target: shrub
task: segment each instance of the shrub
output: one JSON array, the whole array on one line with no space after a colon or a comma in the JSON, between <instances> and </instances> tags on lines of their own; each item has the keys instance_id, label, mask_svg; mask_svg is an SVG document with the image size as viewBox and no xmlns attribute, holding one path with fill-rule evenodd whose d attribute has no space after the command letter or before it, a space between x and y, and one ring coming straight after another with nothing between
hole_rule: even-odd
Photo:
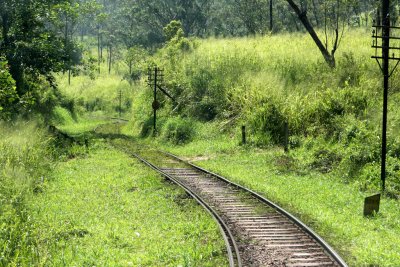
<instances>
[{"instance_id":1,"label":"shrub","mask_svg":"<svg viewBox=\"0 0 400 267\"><path fill-rule=\"evenodd\" d=\"M360 65L355 59L354 55L352 52L348 53L344 52L346 53L343 53L343 57L339 61L338 75L339 79L339 86L343 87L348 86L359 86L360 82L361 72L359 65Z\"/></svg>"},{"instance_id":2,"label":"shrub","mask_svg":"<svg viewBox=\"0 0 400 267\"><path fill-rule=\"evenodd\" d=\"M281 111L276 104L271 100L269 99L264 101L262 105L253 111L252 117L250 119L250 123L253 130L257 133L262 135L266 135L270 136L270 140L275 144L283 144L285 135L284 130L284 125L287 120Z\"/></svg>"},{"instance_id":3,"label":"shrub","mask_svg":"<svg viewBox=\"0 0 400 267\"><path fill-rule=\"evenodd\" d=\"M13 110L13 104L18 102L18 96L16 91L15 82L12 78L8 70L7 66L7 62L1 61L1 57L0 60L0 114L0 119L8 119L11 117Z\"/></svg>"},{"instance_id":4,"label":"shrub","mask_svg":"<svg viewBox=\"0 0 400 267\"><path fill-rule=\"evenodd\" d=\"M154 121L152 117L147 118L142 124L140 135L141 138L150 136L153 132Z\"/></svg>"},{"instance_id":5,"label":"shrub","mask_svg":"<svg viewBox=\"0 0 400 267\"><path fill-rule=\"evenodd\" d=\"M322 173L326 173L331 172L334 168L341 160L341 159L340 155L339 155L333 151L327 150L328 149L323 149L315 152L313 156L314 158L313 162L311 163L311 167L317 170Z\"/></svg>"},{"instance_id":6,"label":"shrub","mask_svg":"<svg viewBox=\"0 0 400 267\"><path fill-rule=\"evenodd\" d=\"M195 129L194 122L190 120L181 118L180 117L176 117L168 120L165 125L163 129L163 139L173 143L174 144L184 144L190 142L193 138L195 133Z\"/></svg>"}]
</instances>

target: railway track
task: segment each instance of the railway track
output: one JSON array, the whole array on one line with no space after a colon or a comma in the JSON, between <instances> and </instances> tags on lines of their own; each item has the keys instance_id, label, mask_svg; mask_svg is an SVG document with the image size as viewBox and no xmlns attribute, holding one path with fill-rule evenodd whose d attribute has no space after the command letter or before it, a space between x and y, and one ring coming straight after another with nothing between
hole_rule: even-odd
<instances>
[{"instance_id":1,"label":"railway track","mask_svg":"<svg viewBox=\"0 0 400 267\"><path fill-rule=\"evenodd\" d=\"M212 214L219 224L226 243L229 258L230 266L289 266L294 267L329 266L347 266L338 254L323 240L309 228L293 216L278 206L254 192L230 181L216 174L207 171L199 167L184 161L169 153L148 149L142 149L133 155L158 172L183 188L205 208Z\"/></svg>"},{"instance_id":2,"label":"railway track","mask_svg":"<svg viewBox=\"0 0 400 267\"><path fill-rule=\"evenodd\" d=\"M147 148L145 149L134 146L128 140L118 144L113 142L114 146L136 157L144 163L181 187L204 207L217 221L226 244L230 267L253 266L264 266L311 267L315 266L338 267L348 267L344 261L325 241L295 217L274 203L254 192L230 181L219 175L210 172L183 160L172 154ZM119 127L112 124L106 124L110 129L101 130L104 125L97 128L92 132L99 137L113 139L127 139L127 137L119 134Z\"/></svg>"}]
</instances>

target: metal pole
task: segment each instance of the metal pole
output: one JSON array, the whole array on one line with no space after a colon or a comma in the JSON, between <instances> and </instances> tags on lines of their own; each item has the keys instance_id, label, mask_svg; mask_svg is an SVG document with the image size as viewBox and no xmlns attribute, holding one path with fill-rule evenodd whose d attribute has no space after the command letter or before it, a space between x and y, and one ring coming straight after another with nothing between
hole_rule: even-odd
<instances>
[{"instance_id":1,"label":"metal pole","mask_svg":"<svg viewBox=\"0 0 400 267\"><path fill-rule=\"evenodd\" d=\"M121 118L121 113L122 109L121 111L122 107L122 91L120 88L119 95L119 118Z\"/></svg>"},{"instance_id":2,"label":"metal pole","mask_svg":"<svg viewBox=\"0 0 400 267\"><path fill-rule=\"evenodd\" d=\"M246 126L242 126L242 144L245 145L246 143Z\"/></svg>"},{"instance_id":3,"label":"metal pole","mask_svg":"<svg viewBox=\"0 0 400 267\"><path fill-rule=\"evenodd\" d=\"M389 75L389 56L390 34L390 17L389 10L390 0L382 0L382 29L383 33L382 46L382 52L383 62L382 66L384 77L384 84L383 107L383 113L382 136L382 150L381 169L382 191L383 193L385 190L386 170L387 138L387 123L388 101Z\"/></svg>"},{"instance_id":4,"label":"metal pole","mask_svg":"<svg viewBox=\"0 0 400 267\"><path fill-rule=\"evenodd\" d=\"M153 101L154 105L153 107L154 113L154 118L153 125L154 133L153 133L155 136L156 132L156 116L157 110L155 104L156 103L157 103L156 93L157 91L157 81L158 69L159 68L155 67L154 72L155 76L154 74L154 103Z\"/></svg>"}]
</instances>

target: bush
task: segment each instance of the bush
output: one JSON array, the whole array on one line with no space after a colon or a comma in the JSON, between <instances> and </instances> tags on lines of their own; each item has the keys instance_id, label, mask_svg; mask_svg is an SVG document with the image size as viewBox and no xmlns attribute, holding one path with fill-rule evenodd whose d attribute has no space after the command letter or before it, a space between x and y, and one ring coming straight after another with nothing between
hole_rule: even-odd
<instances>
[{"instance_id":1,"label":"bush","mask_svg":"<svg viewBox=\"0 0 400 267\"><path fill-rule=\"evenodd\" d=\"M254 131L259 134L269 136L271 141L275 144L279 145L283 144L285 135L284 128L285 123L287 120L284 115L273 100L266 100L260 107L254 110L250 121L251 126ZM264 140L268 140L268 138Z\"/></svg>"},{"instance_id":2,"label":"bush","mask_svg":"<svg viewBox=\"0 0 400 267\"><path fill-rule=\"evenodd\" d=\"M142 124L141 130L140 133L140 137L142 137L142 138L150 136L153 132L154 123L154 119L151 117L147 118Z\"/></svg>"},{"instance_id":3,"label":"bush","mask_svg":"<svg viewBox=\"0 0 400 267\"><path fill-rule=\"evenodd\" d=\"M195 134L195 129L194 122L190 120L186 119L183 119L179 117L174 117L176 118L169 119L166 123L163 129L163 139L167 141L171 142L174 144L184 144L189 142L194 139L193 138Z\"/></svg>"},{"instance_id":4,"label":"bush","mask_svg":"<svg viewBox=\"0 0 400 267\"><path fill-rule=\"evenodd\" d=\"M341 159L340 155L339 155L333 151L325 150L327 149L323 149L315 152L313 156L314 158L313 162L311 163L311 167L317 170L322 173L327 173L332 171L337 165L341 160Z\"/></svg>"},{"instance_id":5,"label":"bush","mask_svg":"<svg viewBox=\"0 0 400 267\"><path fill-rule=\"evenodd\" d=\"M16 91L15 82L12 78L7 67L7 62L1 60L1 57L0 60L0 114L0 119L8 119L12 116L13 108L14 104L18 102L18 96Z\"/></svg>"}]
</instances>

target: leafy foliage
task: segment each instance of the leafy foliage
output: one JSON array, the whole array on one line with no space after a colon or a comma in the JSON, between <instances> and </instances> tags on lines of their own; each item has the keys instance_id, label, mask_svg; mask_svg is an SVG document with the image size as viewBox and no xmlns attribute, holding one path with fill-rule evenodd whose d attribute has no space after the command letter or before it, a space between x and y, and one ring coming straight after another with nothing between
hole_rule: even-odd
<instances>
[{"instance_id":1,"label":"leafy foliage","mask_svg":"<svg viewBox=\"0 0 400 267\"><path fill-rule=\"evenodd\" d=\"M7 63L6 61L1 61L0 59L0 89L1 87L0 94L0 119L9 119L13 111L12 107L15 102L18 102L18 96L16 91L15 82L12 78L8 70Z\"/></svg>"},{"instance_id":2,"label":"leafy foliage","mask_svg":"<svg viewBox=\"0 0 400 267\"><path fill-rule=\"evenodd\" d=\"M38 99L33 98L32 94L36 89L41 88L43 83L38 85L44 76L47 86L55 87L55 83L53 73L68 69L79 61L79 56L80 52L76 47L73 41L62 36L59 32L60 21L58 15L63 12L68 13L65 3L70 3L67 1L59 0L50 2L41 0L33 1L14 1L6 0L0 2L0 26L2 30L0 41L0 56L4 57L7 61L9 66L9 72L15 81L16 91L19 98L25 98L25 103L31 104ZM15 106L16 110L21 114L20 106ZM42 92L36 92L37 95Z\"/></svg>"},{"instance_id":3,"label":"leafy foliage","mask_svg":"<svg viewBox=\"0 0 400 267\"><path fill-rule=\"evenodd\" d=\"M167 120L163 128L163 138L166 140L178 145L183 144L190 142L193 138L195 134L195 125L192 121L188 119L184 119L177 117Z\"/></svg>"}]
</instances>

